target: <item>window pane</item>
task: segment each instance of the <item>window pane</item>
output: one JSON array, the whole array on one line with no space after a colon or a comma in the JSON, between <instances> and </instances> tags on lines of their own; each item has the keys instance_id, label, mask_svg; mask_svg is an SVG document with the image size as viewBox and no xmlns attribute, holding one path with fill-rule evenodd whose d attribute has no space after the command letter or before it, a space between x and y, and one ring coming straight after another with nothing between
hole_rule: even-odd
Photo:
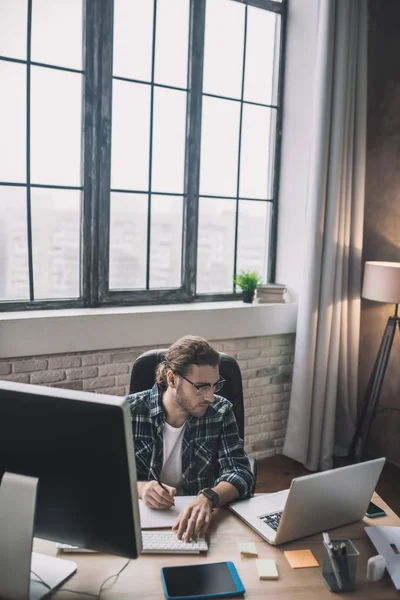
<instances>
[{"instance_id":1,"label":"window pane","mask_svg":"<svg viewBox=\"0 0 400 600\"><path fill-rule=\"evenodd\" d=\"M245 5L229 0L207 0L206 13L203 88L203 92L236 98L241 98L243 61L244 36L245 16Z\"/></svg>"},{"instance_id":2,"label":"window pane","mask_svg":"<svg viewBox=\"0 0 400 600\"><path fill-rule=\"evenodd\" d=\"M4 61L0 61L0 177L0 181L20 183L26 183L26 66L19 64Z\"/></svg>"},{"instance_id":3,"label":"window pane","mask_svg":"<svg viewBox=\"0 0 400 600\"><path fill-rule=\"evenodd\" d=\"M238 273L241 269L256 271L266 280L268 260L268 253L270 238L270 224L272 213L271 208L271 204L267 202L248 201L240 200L239 205L238 236L237 267Z\"/></svg>"},{"instance_id":4,"label":"window pane","mask_svg":"<svg viewBox=\"0 0 400 600\"><path fill-rule=\"evenodd\" d=\"M0 0L0 55L19 59L26 60L27 44L27 0Z\"/></svg>"},{"instance_id":5,"label":"window pane","mask_svg":"<svg viewBox=\"0 0 400 600\"><path fill-rule=\"evenodd\" d=\"M148 185L150 119L150 86L115 80L113 84L112 129L111 176L112 188L120 189L147 190Z\"/></svg>"},{"instance_id":6,"label":"window pane","mask_svg":"<svg viewBox=\"0 0 400 600\"><path fill-rule=\"evenodd\" d=\"M163 192L183 192L184 176L185 142L186 107L186 93L162 88L155 88L154 93L153 149L152 190Z\"/></svg>"},{"instance_id":7,"label":"window pane","mask_svg":"<svg viewBox=\"0 0 400 600\"><path fill-rule=\"evenodd\" d=\"M153 1L147 0L114 0L114 28L113 51L113 74L119 76L147 81L151 80L152 47L153 35Z\"/></svg>"},{"instance_id":8,"label":"window pane","mask_svg":"<svg viewBox=\"0 0 400 600\"><path fill-rule=\"evenodd\" d=\"M244 99L249 101L270 104L276 101L272 93L275 68L277 69L278 65L274 65L275 31L278 16L274 13L252 7L248 7L247 31L245 77L244 94Z\"/></svg>"},{"instance_id":9,"label":"window pane","mask_svg":"<svg viewBox=\"0 0 400 600\"><path fill-rule=\"evenodd\" d=\"M109 289L140 289L146 287L146 266L148 199L148 194L134 194L112 193L110 201L110 249L109 272Z\"/></svg>"},{"instance_id":10,"label":"window pane","mask_svg":"<svg viewBox=\"0 0 400 600\"><path fill-rule=\"evenodd\" d=\"M180 87L187 87L188 45L189 8L191 3L187 0L163 0L157 4L155 79L157 83Z\"/></svg>"},{"instance_id":11,"label":"window pane","mask_svg":"<svg viewBox=\"0 0 400 600\"><path fill-rule=\"evenodd\" d=\"M242 131L242 141L240 175L240 196L251 198L258 198L267 199L267 192L270 145L270 127L271 109L253 105L249 105L243 104Z\"/></svg>"},{"instance_id":12,"label":"window pane","mask_svg":"<svg viewBox=\"0 0 400 600\"><path fill-rule=\"evenodd\" d=\"M31 175L32 183L77 186L81 184L82 78L80 74L72 73L39 67L32 67L31 82Z\"/></svg>"},{"instance_id":13,"label":"window pane","mask_svg":"<svg viewBox=\"0 0 400 600\"><path fill-rule=\"evenodd\" d=\"M235 234L236 201L230 200L199 198L199 218L197 268L197 293L233 292L233 277Z\"/></svg>"},{"instance_id":14,"label":"window pane","mask_svg":"<svg viewBox=\"0 0 400 600\"><path fill-rule=\"evenodd\" d=\"M237 196L237 176L239 131L240 103L212 98L203 96L202 136L201 141L200 186L200 193L208 195Z\"/></svg>"},{"instance_id":15,"label":"window pane","mask_svg":"<svg viewBox=\"0 0 400 600\"><path fill-rule=\"evenodd\" d=\"M150 264L150 288L178 288L181 284L182 233L183 205L183 198L180 196L164 196L152 195L151 212L151 241Z\"/></svg>"},{"instance_id":16,"label":"window pane","mask_svg":"<svg viewBox=\"0 0 400 600\"><path fill-rule=\"evenodd\" d=\"M55 1L43 0L33 0L32 5L32 42L31 55L32 61L82 70L82 63L83 51L82 47L83 29L83 11L82 0L59 0Z\"/></svg>"},{"instance_id":17,"label":"window pane","mask_svg":"<svg viewBox=\"0 0 400 600\"><path fill-rule=\"evenodd\" d=\"M26 196L26 188L18 187L0 186L0 300L29 300L29 279L27 233Z\"/></svg>"},{"instance_id":18,"label":"window pane","mask_svg":"<svg viewBox=\"0 0 400 600\"><path fill-rule=\"evenodd\" d=\"M35 299L56 298L77 298L80 294L80 240L81 192L76 190L44 189L32 188L31 193L32 233L34 280L34 291Z\"/></svg>"}]
</instances>

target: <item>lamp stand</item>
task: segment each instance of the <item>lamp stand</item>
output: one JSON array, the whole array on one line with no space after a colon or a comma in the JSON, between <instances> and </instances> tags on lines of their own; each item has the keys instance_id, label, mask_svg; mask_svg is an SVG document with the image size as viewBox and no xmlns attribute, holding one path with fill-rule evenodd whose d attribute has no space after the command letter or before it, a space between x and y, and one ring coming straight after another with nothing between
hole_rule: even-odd
<instances>
[{"instance_id":1,"label":"lamp stand","mask_svg":"<svg viewBox=\"0 0 400 600\"><path fill-rule=\"evenodd\" d=\"M400 331L400 318L398 315L398 304L395 305L395 314L388 319L379 350L368 384L356 430L350 448L349 456L357 462L363 460L364 451L369 435L372 422L376 412L390 354L397 324Z\"/></svg>"}]
</instances>

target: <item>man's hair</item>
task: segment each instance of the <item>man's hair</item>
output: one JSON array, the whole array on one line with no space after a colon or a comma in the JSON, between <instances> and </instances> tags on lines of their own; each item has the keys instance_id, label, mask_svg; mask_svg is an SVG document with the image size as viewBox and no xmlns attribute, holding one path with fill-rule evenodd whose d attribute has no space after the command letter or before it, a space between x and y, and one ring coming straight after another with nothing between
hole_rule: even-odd
<instances>
[{"instance_id":1,"label":"man's hair","mask_svg":"<svg viewBox=\"0 0 400 600\"><path fill-rule=\"evenodd\" d=\"M219 353L211 346L207 340L198 336L186 335L178 340L170 346L166 353L164 360L158 365L156 375L156 382L160 388L164 391L168 388L167 373L169 369L178 374L185 375L189 366L194 365L218 366L219 362Z\"/></svg>"}]
</instances>

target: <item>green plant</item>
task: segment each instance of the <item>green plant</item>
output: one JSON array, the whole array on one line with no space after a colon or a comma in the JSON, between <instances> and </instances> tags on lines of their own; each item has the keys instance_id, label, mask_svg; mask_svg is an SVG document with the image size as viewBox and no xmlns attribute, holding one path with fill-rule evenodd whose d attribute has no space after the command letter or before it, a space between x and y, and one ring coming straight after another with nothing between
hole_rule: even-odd
<instances>
[{"instance_id":1,"label":"green plant","mask_svg":"<svg viewBox=\"0 0 400 600\"><path fill-rule=\"evenodd\" d=\"M254 271L243 270L238 273L234 279L234 284L238 286L244 291L254 291L262 282L262 278Z\"/></svg>"}]
</instances>

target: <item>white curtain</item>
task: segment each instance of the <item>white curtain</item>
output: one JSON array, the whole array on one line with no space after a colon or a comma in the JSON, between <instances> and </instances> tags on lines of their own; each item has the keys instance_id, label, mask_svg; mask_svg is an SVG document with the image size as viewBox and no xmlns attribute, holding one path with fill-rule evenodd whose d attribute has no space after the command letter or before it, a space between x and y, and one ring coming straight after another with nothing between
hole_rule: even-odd
<instances>
[{"instance_id":1,"label":"white curtain","mask_svg":"<svg viewBox=\"0 0 400 600\"><path fill-rule=\"evenodd\" d=\"M362 241L363 229L366 135L367 79L367 0L319 0L315 87L310 92L313 109L307 200L304 228L306 243L303 283L299 298L293 382L284 454L302 463L310 470L330 469L335 455L346 455L355 429L357 393Z\"/></svg>"}]
</instances>

